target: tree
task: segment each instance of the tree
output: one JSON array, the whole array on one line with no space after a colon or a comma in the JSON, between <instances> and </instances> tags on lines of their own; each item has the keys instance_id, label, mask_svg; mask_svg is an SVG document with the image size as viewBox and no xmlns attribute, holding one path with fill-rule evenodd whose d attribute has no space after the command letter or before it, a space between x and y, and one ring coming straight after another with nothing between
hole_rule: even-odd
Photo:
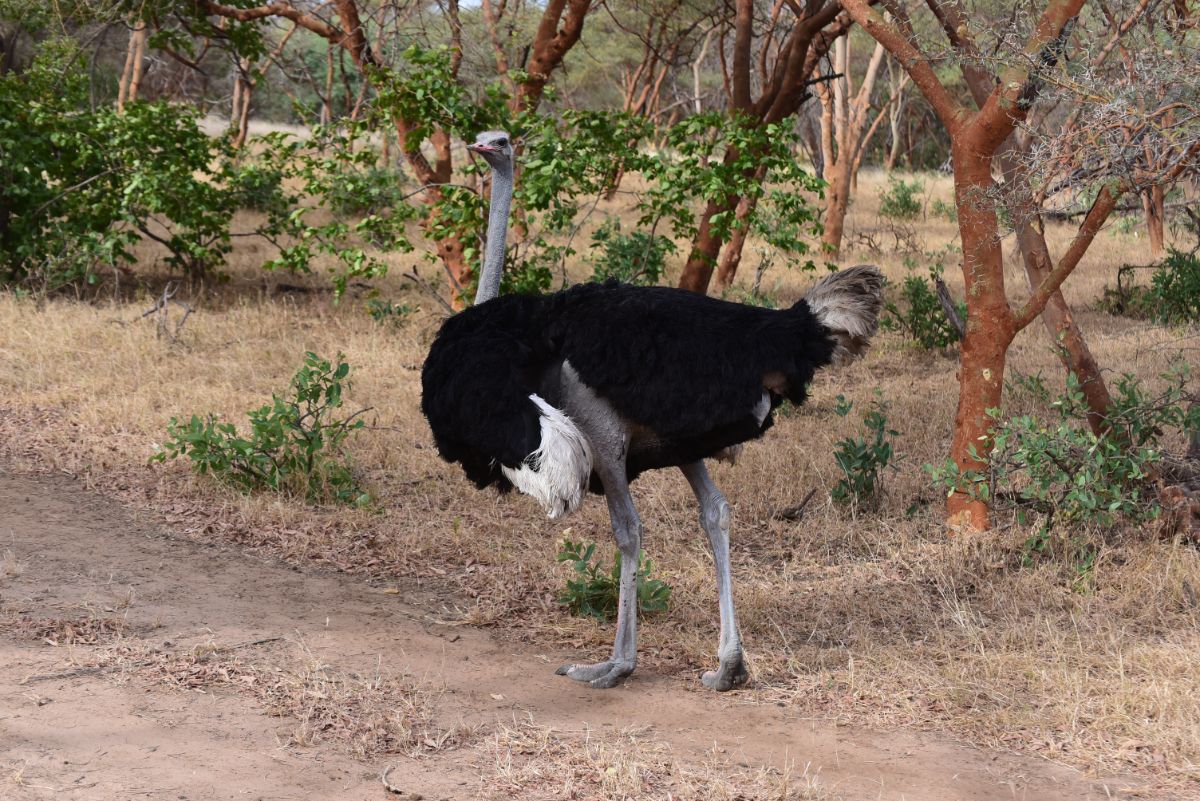
<instances>
[{"instance_id":1,"label":"tree","mask_svg":"<svg viewBox=\"0 0 1200 801\"><path fill-rule=\"evenodd\" d=\"M849 196L861 164L864 149L883 119L886 109L879 109L870 125L871 98L885 50L881 44L876 43L857 91L854 90L851 74L850 36L848 32L837 39L834 46L832 80L818 82L817 89L823 107L822 124L823 177L827 183L826 204L822 242L833 260L839 257L845 217L849 202Z\"/></svg>"},{"instance_id":2,"label":"tree","mask_svg":"<svg viewBox=\"0 0 1200 801\"><path fill-rule=\"evenodd\" d=\"M775 0L765 21L753 0L736 0L732 18L724 17L718 28L718 46L721 57L723 84L731 113L753 128L775 125L792 116L810 96L808 79L820 59L850 24L836 3L819 0L802 5ZM762 193L742 191L733 186L707 199L678 286L700 293L706 292L715 270L720 288L728 287L736 274L747 232L745 223ZM725 167L740 173L741 186L760 186L767 176L755 165L758 153L743 153L736 147L727 147L723 159ZM757 83L759 91L757 99L752 91Z\"/></svg>"},{"instance_id":3,"label":"tree","mask_svg":"<svg viewBox=\"0 0 1200 801\"><path fill-rule=\"evenodd\" d=\"M848 14L900 61L950 134L969 321L963 341L958 405L950 456L960 481L946 502L950 524L981 530L989 525L988 502L977 481L990 449L988 410L1000 407L1007 350L1018 332L1039 316L1080 261L1123 194L1172 180L1194 166L1200 147L1200 124L1194 43L1184 36L1177 45L1183 58L1157 59L1158 71L1142 71L1139 82L1119 81L1095 67L1142 15L1131 12L1114 17L1115 25L1082 13L1083 0L1047 0L1038 16L1016 34L999 25L993 41L981 44L989 29L975 22L985 15L957 0L927 0L928 9L936 19L974 94L975 109L966 106L950 89L904 7L889 1L890 21L862 0L843 0ZM1021 208L1022 184L1040 189L1042 199L1070 188L1079 198L1095 193L1069 247L1054 261L1046 250L1030 277L1036 282L1029 298L1014 307L1005 289L999 213L1017 216L1017 225L1037 233L1036 206ZM1001 187L992 176L1013 133L1034 130L1030 120L1049 125L1052 114L1031 115L1036 103L1059 104L1069 97L1075 110L1054 136L1035 137L1022 171L1012 171L1017 189ZM1146 94L1163 97L1140 112L1130 98ZM1051 174L1046 165L1069 177L1066 186L1041 183ZM1164 156L1152 163L1143 156L1146 141ZM1022 18L1015 8L998 9L1015 20ZM1145 47L1138 52L1152 59L1156 50ZM1147 92L1147 83L1161 90Z\"/></svg>"},{"instance_id":4,"label":"tree","mask_svg":"<svg viewBox=\"0 0 1200 801\"><path fill-rule=\"evenodd\" d=\"M448 201L445 188L453 179L452 128L449 121L436 114L421 115L416 112L430 110L425 98L409 97L405 90L405 76L368 35L385 29L407 26L410 16L392 4L373 5L366 0L332 0L332 16L323 16L324 5L314 7L281 0L256 6L223 4L212 0L168 0L165 8L148 8L144 14L160 28L167 13L186 20L186 28L202 35L232 35L213 20L241 24L242 50L262 55L260 23L268 19L286 20L316 35L348 54L366 82L376 88L387 83L392 101L389 110L404 159L422 190L428 210L422 223L444 265L455 301L461 303L461 293L470 283L474 269L467 256L475 244L464 241L458 228L445 225L437 210ZM564 56L578 41L593 0L551 0L544 6L532 41L528 45L529 60L515 86L510 105L514 113L533 111L540 104L552 74L561 66ZM443 80L457 84L463 57L463 29L458 0L448 0L444 7L443 21L448 31L450 57ZM502 77L512 78L499 47L498 64L503 64ZM495 15L494 5L486 4L485 13Z\"/></svg>"}]
</instances>

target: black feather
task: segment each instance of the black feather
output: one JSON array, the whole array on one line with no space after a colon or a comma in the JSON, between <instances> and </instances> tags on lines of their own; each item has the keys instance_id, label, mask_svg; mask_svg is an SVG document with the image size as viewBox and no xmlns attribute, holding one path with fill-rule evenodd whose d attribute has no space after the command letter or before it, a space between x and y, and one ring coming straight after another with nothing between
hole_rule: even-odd
<instances>
[{"instance_id":1,"label":"black feather","mask_svg":"<svg viewBox=\"0 0 1200 801\"><path fill-rule=\"evenodd\" d=\"M580 285L548 296L509 295L495 299L448 319L435 339L424 368L422 406L443 459L462 464L469 478L481 487L493 483L509 488L498 466L515 467L540 444L539 412L528 396L535 392L560 409L559 374L565 360L587 386L608 401L636 429L628 460L630 479L645 470L690 463L761 435L771 424L770 414L761 425L752 413L764 393L764 379L771 374L771 409L786 399L800 405L816 370L831 362L836 342L803 300L787 310L769 310L723 301L685 291L660 287L634 287L613 283Z\"/></svg>"}]
</instances>

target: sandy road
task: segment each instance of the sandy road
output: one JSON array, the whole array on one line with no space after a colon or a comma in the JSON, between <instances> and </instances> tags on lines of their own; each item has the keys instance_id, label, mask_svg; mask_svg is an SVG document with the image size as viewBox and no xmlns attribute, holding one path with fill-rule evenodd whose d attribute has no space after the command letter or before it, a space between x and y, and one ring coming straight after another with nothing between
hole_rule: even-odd
<instances>
[{"instance_id":1,"label":"sandy road","mask_svg":"<svg viewBox=\"0 0 1200 801\"><path fill-rule=\"evenodd\" d=\"M298 570L242 551L201 545L135 521L123 507L66 479L0 474L0 549L7 567L0 571L0 601L21 615L43 617L78 615L80 609L123 617L139 637L178 648L197 642L246 643L275 638L301 642L323 661L351 671L387 666L445 688L439 714L483 725L531 714L538 724L568 730L611 730L644 725L680 759L700 759L715 745L745 765L807 765L834 798L923 801L996 801L1003 799L1082 801L1118 797L1122 781L1097 782L1049 762L974 749L922 732L869 732L801 718L784 707L753 705L736 693L720 696L678 679L641 671L624 688L595 692L553 675L553 667L572 654L536 652L536 647L507 641L487 631L443 625L443 599L416 585L393 595L346 575ZM461 748L418 759L393 756L361 762L334 745L286 746L278 734L284 723L234 691L183 691L141 678L75 670L72 650L0 634L0 799L388 799L377 778L383 765L395 764L391 780L429 799L474 799L491 776Z\"/></svg>"}]
</instances>

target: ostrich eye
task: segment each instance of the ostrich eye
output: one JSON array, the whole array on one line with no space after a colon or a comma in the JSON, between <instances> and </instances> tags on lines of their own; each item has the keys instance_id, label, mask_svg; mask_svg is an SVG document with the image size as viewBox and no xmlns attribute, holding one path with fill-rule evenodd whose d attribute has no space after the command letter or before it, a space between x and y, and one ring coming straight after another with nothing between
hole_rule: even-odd
<instances>
[{"instance_id":1,"label":"ostrich eye","mask_svg":"<svg viewBox=\"0 0 1200 801\"><path fill-rule=\"evenodd\" d=\"M496 145L500 147L506 147L508 144L508 138L502 138L497 140L496 141Z\"/></svg>"}]
</instances>

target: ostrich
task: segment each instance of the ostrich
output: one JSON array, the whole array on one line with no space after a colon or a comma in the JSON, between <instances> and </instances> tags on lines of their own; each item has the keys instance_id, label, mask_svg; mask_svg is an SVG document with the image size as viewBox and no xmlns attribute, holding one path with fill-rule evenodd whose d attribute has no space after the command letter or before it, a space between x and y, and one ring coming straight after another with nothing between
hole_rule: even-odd
<instances>
[{"instance_id":1,"label":"ostrich","mask_svg":"<svg viewBox=\"0 0 1200 801\"><path fill-rule=\"evenodd\" d=\"M577 510L589 489L605 496L621 560L616 638L610 658L596 664L565 664L555 672L597 688L614 687L636 667L637 598L636 577L643 528L630 494L629 483L646 470L678 466L695 494L715 562L720 618L718 667L701 675L703 685L723 692L748 680L733 601L729 554L730 506L705 469L705 458L734 460L743 442L760 437L772 424L772 411L785 399L802 404L815 371L826 364L846 362L864 351L876 327L883 278L875 267L859 266L826 276L789 310L770 310L719 300L684 290L605 283L582 284L551 294L498 296L513 175L513 147L506 132L483 132L469 148L491 165L493 182L484 263L474 306L446 320L433 342L422 372L422 406L443 459L459 463L477 487L515 488L534 497L553 519Z\"/></svg>"}]
</instances>

